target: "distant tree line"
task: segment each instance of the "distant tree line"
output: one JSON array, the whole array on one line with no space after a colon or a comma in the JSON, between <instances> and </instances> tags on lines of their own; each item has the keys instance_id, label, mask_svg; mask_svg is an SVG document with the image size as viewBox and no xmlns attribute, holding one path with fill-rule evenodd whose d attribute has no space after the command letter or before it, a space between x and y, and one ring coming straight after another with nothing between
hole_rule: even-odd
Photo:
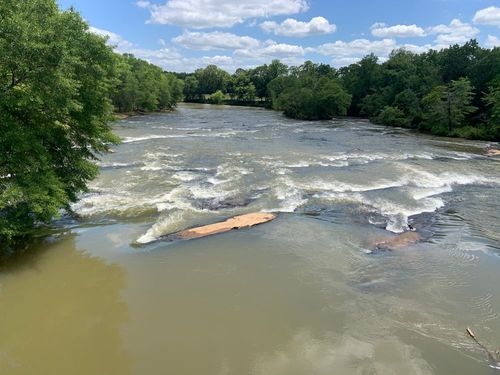
<instances>
[{"instance_id":1,"label":"distant tree line","mask_svg":"<svg viewBox=\"0 0 500 375\"><path fill-rule=\"evenodd\" d=\"M340 69L338 73L343 85L353 97L348 111L348 115L368 117L377 123L410 128L439 135L456 136L470 138L500 140L500 48L482 49L474 39L461 46L455 45L442 50L416 54L402 49L393 51L388 60L380 65L374 55L367 56L358 63Z\"/></svg>"},{"instance_id":2,"label":"distant tree line","mask_svg":"<svg viewBox=\"0 0 500 375\"><path fill-rule=\"evenodd\" d=\"M171 109L175 106L177 102L183 98L183 81L179 79L173 74L165 72L157 66L128 54L123 55L116 55L116 83L111 94L111 99L116 112L146 112L159 111Z\"/></svg>"},{"instance_id":3,"label":"distant tree line","mask_svg":"<svg viewBox=\"0 0 500 375\"><path fill-rule=\"evenodd\" d=\"M114 110L122 112L135 111L153 111L171 108L182 96L182 83L171 74L165 73L159 68L128 55L122 56L114 53L112 48L106 45L106 39L90 32L87 24L75 10L60 11L55 0L0 0L0 250L7 248L20 239L29 237L38 224L49 222L78 198L77 194L87 189L87 182L96 177L99 169L94 162L100 154L108 151L110 144L118 143L119 139L113 135L109 124Z\"/></svg>"},{"instance_id":4,"label":"distant tree line","mask_svg":"<svg viewBox=\"0 0 500 375\"><path fill-rule=\"evenodd\" d=\"M259 103L283 112L288 117L312 120L325 119L346 115L367 117L379 124L404 127L439 135L454 136L478 139L500 140L500 48L482 49L474 39L462 46L454 45L440 51L433 50L419 54L402 49L393 51L387 61L380 63L376 55L368 55L359 62L337 70L326 64L315 64L309 61L298 67L288 67L277 60L269 64L246 70L240 68L232 75L213 65L197 70L192 74L182 74L178 76L184 80L184 96L186 101L202 101L216 103Z\"/></svg>"},{"instance_id":5,"label":"distant tree line","mask_svg":"<svg viewBox=\"0 0 500 375\"><path fill-rule=\"evenodd\" d=\"M288 67L279 61L275 60L268 65L263 65L253 69L238 69L232 75L214 65L209 65L205 68L198 69L192 74L181 73L176 76L184 80L184 97L186 101L206 101L211 102L232 101L239 102L268 101L270 97L268 91L268 84L274 79L288 74Z\"/></svg>"}]
</instances>

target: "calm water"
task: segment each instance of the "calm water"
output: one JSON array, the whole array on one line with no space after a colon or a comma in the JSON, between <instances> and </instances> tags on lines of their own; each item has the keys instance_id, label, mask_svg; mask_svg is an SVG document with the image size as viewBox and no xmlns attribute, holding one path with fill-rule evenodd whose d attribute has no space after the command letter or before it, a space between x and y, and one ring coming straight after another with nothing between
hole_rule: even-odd
<instances>
[{"instance_id":1,"label":"calm water","mask_svg":"<svg viewBox=\"0 0 500 375\"><path fill-rule=\"evenodd\" d=\"M0 374L251 374L255 375L374 374L499 374L491 367L486 354L464 334L469 325L481 341L493 350L500 346L500 161L481 156L486 143L420 136L398 129L379 127L360 120L340 120L312 123L289 120L274 112L248 108L182 105L175 113L132 118L115 124L115 130L125 141L101 161L102 174L73 208L78 218L55 222L51 239L33 245L33 252L2 266L0 273ZM161 237L178 230L253 211L281 212L273 223L193 241L167 242ZM371 254L373 240L404 231L410 223L422 234L422 242L397 250Z\"/></svg>"}]
</instances>

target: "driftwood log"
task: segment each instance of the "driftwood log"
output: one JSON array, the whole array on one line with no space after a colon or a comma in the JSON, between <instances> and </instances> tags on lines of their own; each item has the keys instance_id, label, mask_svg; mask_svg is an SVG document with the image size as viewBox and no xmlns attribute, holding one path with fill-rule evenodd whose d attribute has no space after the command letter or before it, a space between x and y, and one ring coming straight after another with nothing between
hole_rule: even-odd
<instances>
[{"instance_id":1,"label":"driftwood log","mask_svg":"<svg viewBox=\"0 0 500 375\"><path fill-rule=\"evenodd\" d=\"M251 213L233 217L221 222L193 228L178 232L168 237L184 240L199 238L221 233L227 232L232 230L246 228L265 223L274 220L278 215L271 213L257 212L259 213Z\"/></svg>"}]
</instances>

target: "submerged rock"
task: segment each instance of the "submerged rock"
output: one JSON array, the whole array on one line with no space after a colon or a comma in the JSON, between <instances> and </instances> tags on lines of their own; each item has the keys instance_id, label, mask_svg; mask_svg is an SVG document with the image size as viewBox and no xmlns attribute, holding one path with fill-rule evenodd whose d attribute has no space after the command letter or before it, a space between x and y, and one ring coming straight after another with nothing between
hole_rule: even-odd
<instances>
[{"instance_id":1,"label":"submerged rock","mask_svg":"<svg viewBox=\"0 0 500 375\"><path fill-rule=\"evenodd\" d=\"M243 207L247 206L255 200L247 197L232 197L224 199L216 198L204 198L198 199L193 202L193 205L198 208L203 209L213 210L231 209L239 207Z\"/></svg>"},{"instance_id":2,"label":"submerged rock","mask_svg":"<svg viewBox=\"0 0 500 375\"><path fill-rule=\"evenodd\" d=\"M490 149L486 151L486 155L489 156L500 156L500 150L496 149Z\"/></svg>"},{"instance_id":3,"label":"submerged rock","mask_svg":"<svg viewBox=\"0 0 500 375\"><path fill-rule=\"evenodd\" d=\"M383 237L376 238L369 247L375 249L375 251L393 250L403 248L420 241L421 237L419 233L413 231L409 231L398 235L394 235Z\"/></svg>"}]
</instances>

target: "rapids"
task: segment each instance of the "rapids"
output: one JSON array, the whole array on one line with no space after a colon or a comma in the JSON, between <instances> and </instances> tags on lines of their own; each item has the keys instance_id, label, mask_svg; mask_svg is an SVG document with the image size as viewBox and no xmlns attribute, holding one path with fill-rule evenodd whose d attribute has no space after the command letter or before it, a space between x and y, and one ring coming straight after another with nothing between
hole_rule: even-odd
<instances>
[{"instance_id":1,"label":"rapids","mask_svg":"<svg viewBox=\"0 0 500 375\"><path fill-rule=\"evenodd\" d=\"M359 119L305 122L287 119L277 112L249 108L182 104L175 112L128 118L114 124L114 130L124 141L100 161L101 175L72 207L74 214L54 223L48 237L34 241L29 252L0 266L0 374L207 374L297 375L350 374L493 374L487 354L464 333L469 325L483 344L494 351L500 344L500 159L483 155L488 143L426 136L401 129L381 127ZM251 212L277 212L275 221L255 227L189 241L168 241L167 234ZM422 240L391 251L371 252L373 240L409 230L408 224L416 229Z\"/></svg>"}]
</instances>

